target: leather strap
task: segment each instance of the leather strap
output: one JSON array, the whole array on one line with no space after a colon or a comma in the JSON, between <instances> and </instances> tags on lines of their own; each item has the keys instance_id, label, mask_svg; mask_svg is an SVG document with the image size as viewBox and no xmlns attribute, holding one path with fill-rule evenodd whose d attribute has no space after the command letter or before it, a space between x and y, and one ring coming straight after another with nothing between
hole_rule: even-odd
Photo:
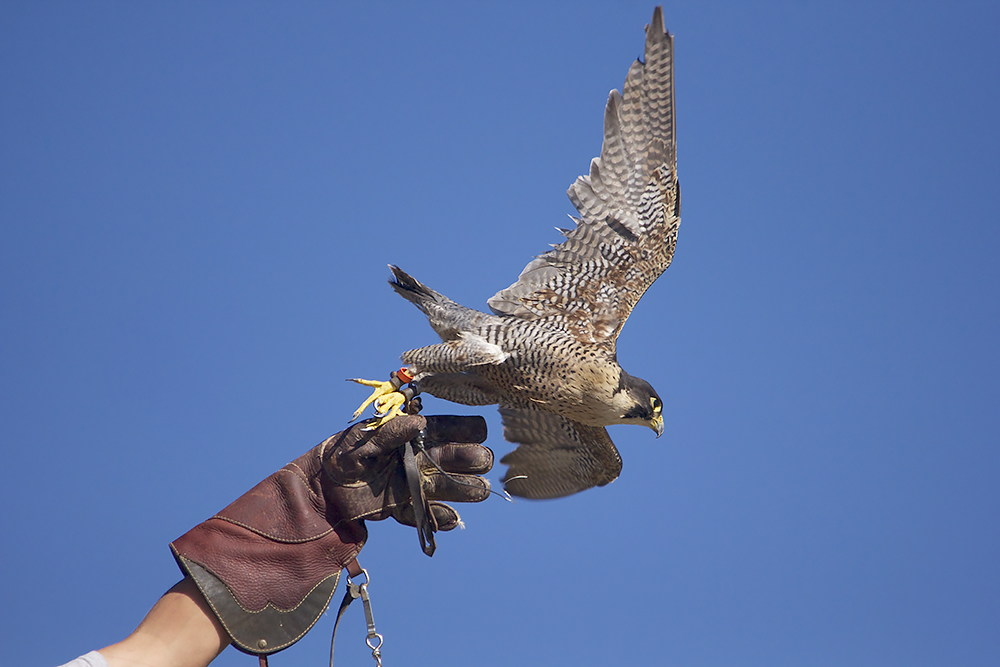
<instances>
[{"instance_id":1,"label":"leather strap","mask_svg":"<svg viewBox=\"0 0 1000 667\"><path fill-rule=\"evenodd\" d=\"M436 549L434 534L435 527L432 523L433 519L421 481L421 476L416 463L416 452L418 448L422 449L422 442L414 442L424 436L425 432L421 431L414 441L407 442L403 449L403 463L415 516L415 521L421 548L426 555L433 556Z\"/></svg>"},{"instance_id":2,"label":"leather strap","mask_svg":"<svg viewBox=\"0 0 1000 667\"><path fill-rule=\"evenodd\" d=\"M356 558L349 562L344 566L348 573L351 578L356 577L361 575L363 571L361 567Z\"/></svg>"},{"instance_id":3,"label":"leather strap","mask_svg":"<svg viewBox=\"0 0 1000 667\"><path fill-rule=\"evenodd\" d=\"M353 600L354 599L351 593L350 587L348 586L343 599L340 605L335 621L331 637L330 650L330 667L333 667L334 651L336 632L340 621L346 610Z\"/></svg>"}]
</instances>

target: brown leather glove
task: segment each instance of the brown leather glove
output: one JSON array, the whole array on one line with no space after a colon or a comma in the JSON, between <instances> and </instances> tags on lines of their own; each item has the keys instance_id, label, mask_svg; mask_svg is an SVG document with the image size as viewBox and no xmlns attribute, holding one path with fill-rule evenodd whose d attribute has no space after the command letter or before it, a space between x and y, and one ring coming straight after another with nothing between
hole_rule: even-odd
<instances>
[{"instance_id":1,"label":"brown leather glove","mask_svg":"<svg viewBox=\"0 0 1000 667\"><path fill-rule=\"evenodd\" d=\"M415 513L403 466L403 447L423 430L424 451L416 456L422 490L426 494L430 525L449 531L461 523L457 511L439 501L480 502L489 496L489 482L480 475L492 469L493 452L479 444L486 439L486 425L482 417L428 416L397 416L376 431L364 431L362 423L330 438L275 473L213 517L192 529L169 545L181 569L192 577L238 648L254 654L268 654L285 648L304 636L327 607L339 580L341 569L353 562L368 537L364 519L380 520L391 517L413 526ZM428 455L459 484L440 473L427 459Z\"/></svg>"}]
</instances>

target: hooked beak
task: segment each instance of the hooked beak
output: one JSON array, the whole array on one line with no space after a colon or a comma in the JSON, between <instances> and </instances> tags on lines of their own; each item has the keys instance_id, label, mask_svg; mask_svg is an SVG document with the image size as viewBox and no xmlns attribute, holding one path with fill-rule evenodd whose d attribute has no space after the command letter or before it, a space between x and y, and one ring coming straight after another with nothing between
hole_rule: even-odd
<instances>
[{"instance_id":1,"label":"hooked beak","mask_svg":"<svg viewBox=\"0 0 1000 667\"><path fill-rule=\"evenodd\" d=\"M650 420L649 426L656 434L657 438L663 434L664 428L664 423L662 414Z\"/></svg>"}]
</instances>

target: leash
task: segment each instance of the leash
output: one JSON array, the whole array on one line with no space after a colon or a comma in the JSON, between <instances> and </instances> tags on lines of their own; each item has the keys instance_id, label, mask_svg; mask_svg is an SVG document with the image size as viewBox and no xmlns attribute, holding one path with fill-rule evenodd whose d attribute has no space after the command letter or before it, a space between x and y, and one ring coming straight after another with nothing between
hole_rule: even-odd
<instances>
[{"instance_id":1,"label":"leash","mask_svg":"<svg viewBox=\"0 0 1000 667\"><path fill-rule=\"evenodd\" d=\"M414 439L406 443L403 449L403 463L415 516L416 527L421 550L428 556L433 556L436 549L436 544L434 534L438 528L424 491L420 473L416 461L416 455L418 451L424 451L423 443L426 434L425 430L421 430Z\"/></svg>"},{"instance_id":2,"label":"leash","mask_svg":"<svg viewBox=\"0 0 1000 667\"><path fill-rule=\"evenodd\" d=\"M434 534L437 528L424 491L420 473L416 461L416 453L424 450L425 431L421 430L414 439L406 443L403 449L403 463L415 515L415 521L421 548L426 555L432 556L436 549ZM335 639L338 626L346 610L354 600L360 598L363 604L367 627L366 644L371 651L377 667L382 667L381 653L380 649L383 643L383 637L376 630L368 587L371 580L366 570L361 567L355 558L344 567L348 571L347 589L339 607L331 636L330 653L330 667L333 667ZM363 575L365 580L362 584L355 583L354 579ZM261 656L261 667L266 667L266 656Z\"/></svg>"},{"instance_id":3,"label":"leash","mask_svg":"<svg viewBox=\"0 0 1000 667\"><path fill-rule=\"evenodd\" d=\"M368 632L366 639L366 644L371 651L377 667L382 667L381 653L380 649L384 639L376 630L368 588L370 578L366 570L360 567L358 560L354 559L344 567L348 571L347 589L338 611L331 636L330 653L330 667L333 667L334 645L337 629L346 610L354 599L360 598L363 604ZM260 667L268 667L268 654L258 654ZM356 583L352 580L363 575L366 580L360 584Z\"/></svg>"},{"instance_id":4,"label":"leash","mask_svg":"<svg viewBox=\"0 0 1000 667\"><path fill-rule=\"evenodd\" d=\"M371 651L377 667L382 667L381 654L380 649L383 642L383 636L376 631L368 587L370 583L370 578L366 570L362 569L356 559L346 565L348 573L347 589L338 611L331 638L330 655L330 667L333 667L334 643L338 625L347 608L354 599L361 598L363 604L368 632L366 639L366 644ZM365 579L364 583L358 584L351 579L363 575ZM266 667L266 661L262 663L262 667Z\"/></svg>"}]
</instances>

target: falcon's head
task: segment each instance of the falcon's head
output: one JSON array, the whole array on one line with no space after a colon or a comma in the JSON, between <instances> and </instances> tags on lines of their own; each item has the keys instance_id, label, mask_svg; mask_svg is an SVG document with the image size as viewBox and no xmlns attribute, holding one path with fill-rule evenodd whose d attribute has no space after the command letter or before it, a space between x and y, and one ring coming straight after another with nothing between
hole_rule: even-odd
<instances>
[{"instance_id":1,"label":"falcon's head","mask_svg":"<svg viewBox=\"0 0 1000 667\"><path fill-rule=\"evenodd\" d=\"M645 425L655 431L658 437L663 434L664 426L662 410L663 404L661 399L649 383L644 380L629 375L622 370L619 386L619 391L615 393L614 403L619 412L620 417L616 423Z\"/></svg>"}]
</instances>

